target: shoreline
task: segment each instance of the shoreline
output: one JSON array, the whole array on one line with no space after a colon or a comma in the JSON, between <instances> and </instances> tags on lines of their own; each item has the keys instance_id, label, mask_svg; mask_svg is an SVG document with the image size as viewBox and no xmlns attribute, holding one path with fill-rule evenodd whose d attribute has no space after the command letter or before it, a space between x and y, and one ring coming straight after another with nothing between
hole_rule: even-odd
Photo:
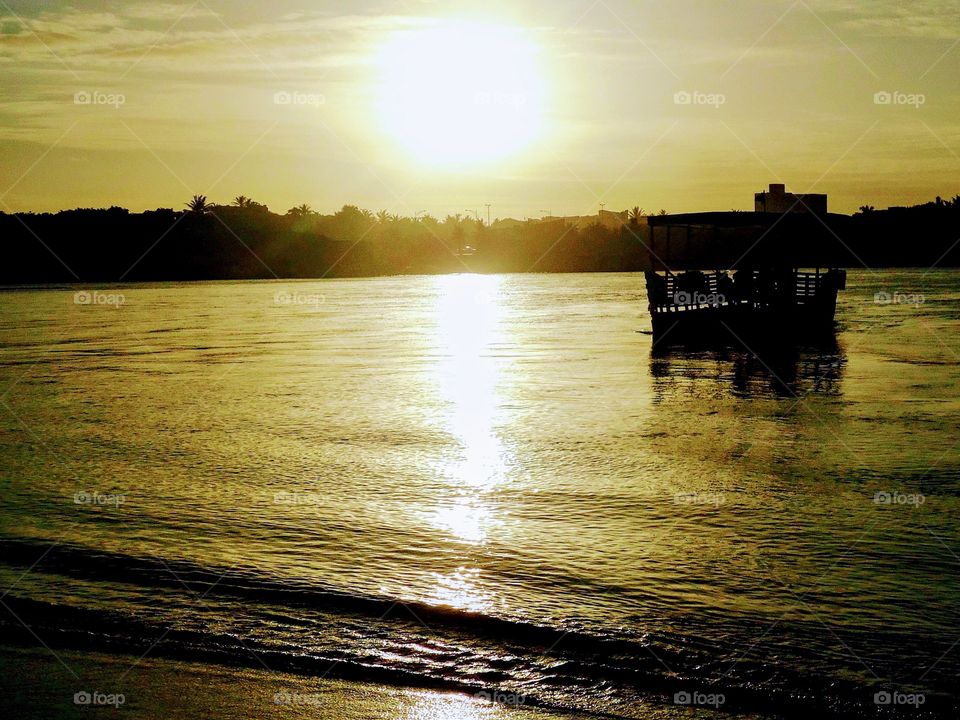
<instances>
[{"instance_id":1,"label":"shoreline","mask_svg":"<svg viewBox=\"0 0 960 720\"><path fill-rule=\"evenodd\" d=\"M463 693L386 685L377 683L304 676L278 671L169 660L110 654L14 647L0 644L0 693L7 716L27 720L44 720L86 717L90 712L106 715L121 710L125 717L140 720L168 720L172 718L212 717L234 720L300 717L336 720L383 720L395 718L450 720L586 720L593 715L512 704L512 697L496 702ZM663 720L720 717L716 712L666 706L650 706L647 712L633 717Z\"/></svg>"}]
</instances>

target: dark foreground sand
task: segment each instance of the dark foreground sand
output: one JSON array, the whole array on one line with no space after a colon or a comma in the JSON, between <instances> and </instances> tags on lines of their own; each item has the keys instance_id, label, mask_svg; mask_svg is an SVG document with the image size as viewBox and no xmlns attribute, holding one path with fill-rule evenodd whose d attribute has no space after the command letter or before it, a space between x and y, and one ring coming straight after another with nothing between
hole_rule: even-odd
<instances>
[{"instance_id":1,"label":"dark foreground sand","mask_svg":"<svg viewBox=\"0 0 960 720\"><path fill-rule=\"evenodd\" d=\"M580 720L588 717L492 702L461 694L312 678L268 671L145 659L134 665L136 658L56 651L62 663L47 650L0 647L0 716L23 720L103 717L132 719L219 718L227 720L277 718L308 718L338 720L374 720L400 718L407 720ZM716 714L662 706L639 716L655 719L680 718L717 718ZM91 705L75 703L76 693L91 693ZM77 680L64 665L80 676Z\"/></svg>"}]
</instances>

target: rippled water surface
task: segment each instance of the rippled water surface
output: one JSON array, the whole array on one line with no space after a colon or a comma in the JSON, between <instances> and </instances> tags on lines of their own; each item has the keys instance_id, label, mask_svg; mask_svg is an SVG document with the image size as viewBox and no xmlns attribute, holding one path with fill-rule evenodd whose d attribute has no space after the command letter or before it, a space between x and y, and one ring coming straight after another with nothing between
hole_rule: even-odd
<instances>
[{"instance_id":1,"label":"rippled water surface","mask_svg":"<svg viewBox=\"0 0 960 720\"><path fill-rule=\"evenodd\" d=\"M231 662L469 690L505 689L541 703L629 717L694 690L723 691L730 708L871 715L876 691L924 692L930 708L953 705L960 666L960 447L960 272L854 271L840 301L836 342L791 349L746 346L733 337L729 348L652 347L641 276L628 274L406 277L310 282L171 284L102 288L91 304L74 304L75 287L0 293L0 444L2 495L0 578L11 612L0 619L9 634L25 633L13 612L49 644L142 654L166 631L151 653ZM122 306L98 304L119 293ZM874 302L879 291L899 301Z\"/></svg>"}]
</instances>

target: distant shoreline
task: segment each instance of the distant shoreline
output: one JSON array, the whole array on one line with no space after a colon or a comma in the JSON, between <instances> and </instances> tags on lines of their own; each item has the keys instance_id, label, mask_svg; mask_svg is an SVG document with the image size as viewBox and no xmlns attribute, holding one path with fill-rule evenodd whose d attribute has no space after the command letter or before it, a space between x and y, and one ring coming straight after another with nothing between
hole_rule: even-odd
<instances>
[{"instance_id":1,"label":"distant shoreline","mask_svg":"<svg viewBox=\"0 0 960 720\"><path fill-rule=\"evenodd\" d=\"M134 214L123 208L68 210L54 214L0 213L0 243L8 260L0 269L0 286L135 282L337 278L472 273L530 273L632 272L651 269L647 216L605 212L596 217L485 221L456 214L440 220L428 216L402 217L346 206L332 215L321 215L302 205L281 216L256 203L239 206L206 206L181 212L169 208ZM960 196L909 208L865 209L845 219L843 234L827 234L829 256L823 264L851 268L960 266Z\"/></svg>"}]
</instances>

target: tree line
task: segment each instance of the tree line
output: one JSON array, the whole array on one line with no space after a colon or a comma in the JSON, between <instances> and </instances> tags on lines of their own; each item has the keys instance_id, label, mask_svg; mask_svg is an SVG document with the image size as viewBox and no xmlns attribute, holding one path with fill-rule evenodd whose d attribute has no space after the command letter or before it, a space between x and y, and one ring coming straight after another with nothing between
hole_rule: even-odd
<instances>
[{"instance_id":1,"label":"tree line","mask_svg":"<svg viewBox=\"0 0 960 720\"><path fill-rule=\"evenodd\" d=\"M637 271L650 267L646 243L650 233L641 208L634 207L623 222L568 222L563 219L527 220L497 220L488 225L474 216L451 215L441 219L425 214L409 217L347 205L332 214L321 214L304 203L281 215L243 195L226 204L213 204L205 196L195 196L180 210L165 208L138 213L122 208L64 210L56 213L0 213L0 237L6 262L0 265L0 284L181 280L344 277L462 272L574 272ZM877 210L866 206L849 220L849 236L837 240L843 266L851 267L960 265L960 201L960 197L904 208Z\"/></svg>"}]
</instances>

